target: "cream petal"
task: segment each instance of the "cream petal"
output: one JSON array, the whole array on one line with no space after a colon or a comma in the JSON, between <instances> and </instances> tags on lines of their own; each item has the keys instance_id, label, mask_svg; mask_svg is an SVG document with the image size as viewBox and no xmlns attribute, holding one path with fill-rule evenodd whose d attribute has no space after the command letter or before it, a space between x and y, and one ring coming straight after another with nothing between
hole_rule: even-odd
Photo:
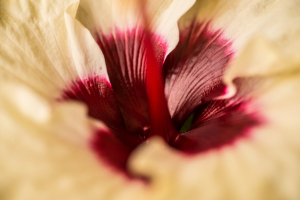
<instances>
[{"instance_id":1,"label":"cream petal","mask_svg":"<svg viewBox=\"0 0 300 200\"><path fill-rule=\"evenodd\" d=\"M78 2L68 7L65 14L65 19L68 32L69 43L70 45L72 56L76 69L78 73L79 77L86 77L95 75L95 74L99 76L104 77L108 80L108 77L105 65L104 57L100 49L97 44L93 39L90 33L87 29L83 28L81 24L74 18L78 8L79 2Z\"/></svg>"},{"instance_id":2,"label":"cream petal","mask_svg":"<svg viewBox=\"0 0 300 200\"><path fill-rule=\"evenodd\" d=\"M105 67L102 54L88 31L69 15L75 16L78 0L56 1L20 1L15 0L13 1L2 1L1 6L0 39L1 37L0 58L0 74L3 79L15 80L28 85L40 93L51 98L58 98L61 94L61 90L67 87L71 81L77 80L79 76L83 76L91 73L91 68L93 72L105 73ZM65 12L68 8L68 13ZM101 66L103 70L100 70Z\"/></svg>"},{"instance_id":3,"label":"cream petal","mask_svg":"<svg viewBox=\"0 0 300 200\"><path fill-rule=\"evenodd\" d=\"M84 106L77 103L62 103L52 102L46 98L36 93L30 88L17 84L7 83L0 86L0 106L1 110L0 117L1 124L0 131L0 189L1 199L6 200L29 199L27 200L43 199L143 199L141 195L145 190L145 186L138 181L129 181L112 171L105 165L97 160L95 155L90 149L89 144L89 140L95 129L104 128L102 124L96 124L85 116L87 111ZM17 101L16 98L22 96L22 101ZM23 109L25 104L28 108Z\"/></svg>"},{"instance_id":4,"label":"cream petal","mask_svg":"<svg viewBox=\"0 0 300 200\"><path fill-rule=\"evenodd\" d=\"M64 82L64 77L70 76L68 72L73 62L68 62L68 47L64 41L66 37L66 32L63 19L63 12L70 2L66 2L56 7L57 2L42 1L38 2L24 1L4 1L1 5L4 12L0 13L3 18L1 22L1 71L4 76L19 79L47 95L48 91L51 95L55 89Z\"/></svg>"},{"instance_id":5,"label":"cream petal","mask_svg":"<svg viewBox=\"0 0 300 200\"><path fill-rule=\"evenodd\" d=\"M300 16L298 11L300 7L299 1L296 0L292 1L249 1L239 2L236 7L228 7L228 12L233 12L235 16L230 18L224 19L223 16L229 15L221 12L217 18L216 26L227 27L225 31L228 36L232 36L235 41L236 48L240 48L247 44L247 43L253 36L262 35L268 39L272 43L285 55L289 57L297 55L300 51L299 42L298 37L300 33L300 24L299 26ZM225 3L229 6L231 2Z\"/></svg>"},{"instance_id":6,"label":"cream petal","mask_svg":"<svg viewBox=\"0 0 300 200\"><path fill-rule=\"evenodd\" d=\"M180 0L168 1L162 1L158 0L152 1L148 1L128 0L122 1L120 0L108 1L82 0L80 4L77 16L80 22L90 30L95 38L97 33L100 35L115 34L116 29L119 31L124 31L139 27L145 27L143 17L143 12L145 12L149 21L149 26L151 31L156 34L163 37L167 42L168 47L167 54L175 47L178 42L178 32L177 21L192 5L196 1L192 0L184 1ZM145 10L142 9L142 4L145 4Z\"/></svg>"},{"instance_id":7,"label":"cream petal","mask_svg":"<svg viewBox=\"0 0 300 200\"><path fill-rule=\"evenodd\" d=\"M300 56L294 56L288 57L283 54L280 50L275 47L274 43L270 43L266 38L261 36L257 36L252 38L245 47L240 53L238 57L233 61L225 72L223 79L224 83L227 84L229 89L235 91L235 87L232 83L233 80L238 77L253 77L257 76L264 77L264 76L285 75L292 73L298 72L300 68L299 61L300 63ZM236 92L232 92L229 96L233 96ZM224 99L225 97L219 97Z\"/></svg>"}]
</instances>

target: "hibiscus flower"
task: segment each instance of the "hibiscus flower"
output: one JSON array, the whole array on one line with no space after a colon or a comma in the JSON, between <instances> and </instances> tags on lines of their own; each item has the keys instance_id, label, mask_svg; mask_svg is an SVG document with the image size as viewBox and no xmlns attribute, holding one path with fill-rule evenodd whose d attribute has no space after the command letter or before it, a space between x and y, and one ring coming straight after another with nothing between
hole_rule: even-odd
<instances>
[{"instance_id":1,"label":"hibiscus flower","mask_svg":"<svg viewBox=\"0 0 300 200\"><path fill-rule=\"evenodd\" d=\"M1 80L0 93L1 120L0 135L0 199L212 199L296 199L300 198L299 147L299 78L300 28L299 1L250 1L246 0L212 1L175 0L171 1L98 1L94 0L70 1L10 1L0 2L0 28L1 32L0 63Z\"/></svg>"}]
</instances>

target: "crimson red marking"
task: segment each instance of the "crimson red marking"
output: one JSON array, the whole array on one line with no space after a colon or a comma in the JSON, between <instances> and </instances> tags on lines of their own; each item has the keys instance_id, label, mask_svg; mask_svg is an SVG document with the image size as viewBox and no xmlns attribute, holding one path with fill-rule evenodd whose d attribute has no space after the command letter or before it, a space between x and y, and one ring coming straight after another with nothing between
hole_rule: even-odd
<instances>
[{"instance_id":1,"label":"crimson red marking","mask_svg":"<svg viewBox=\"0 0 300 200\"><path fill-rule=\"evenodd\" d=\"M113 36L99 35L97 41L104 55L110 82L103 77L92 76L82 80L80 78L71 84L70 90L64 91L64 98L81 101L87 104L89 108L89 115L104 122L111 129L107 131L101 131L97 132L91 142L92 148L100 158L108 163L113 167L128 174L126 163L131 152L140 144L153 135L159 135L167 141L170 146L189 154L199 153L231 144L238 138L247 136L251 127L261 124L256 114L250 114L244 109L251 100L246 98L246 94L252 90L255 85L253 80L240 79L235 81L238 91L236 95L230 99L224 100L213 100L227 91L221 80L225 69L232 58L233 52L231 48L231 44L227 39L223 38L220 30L214 31L206 24L194 22L187 28L180 31L180 40L177 46L163 62L166 50L166 43L163 38L138 28L124 32L117 31ZM191 129L184 133L179 132L180 128L192 113L194 117Z\"/></svg>"}]
</instances>

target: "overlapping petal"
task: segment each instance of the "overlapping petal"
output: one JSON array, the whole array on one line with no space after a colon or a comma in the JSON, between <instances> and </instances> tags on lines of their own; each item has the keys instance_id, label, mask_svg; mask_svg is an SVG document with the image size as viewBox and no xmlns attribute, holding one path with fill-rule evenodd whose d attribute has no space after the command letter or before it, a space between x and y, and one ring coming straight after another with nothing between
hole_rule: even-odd
<instances>
[{"instance_id":1,"label":"overlapping petal","mask_svg":"<svg viewBox=\"0 0 300 200\"><path fill-rule=\"evenodd\" d=\"M300 194L298 188L300 177L298 169L300 164L299 155L299 132L300 128L298 124L299 114L299 92L297 92L300 86L299 77L299 73L286 76L279 76L270 78L260 83L259 89L252 93L256 97L248 107L249 111L256 111L262 115L266 121L262 124L254 128L248 129L248 137L242 138L229 145L219 148L207 151L197 156L188 156L171 149L162 140L154 139L136 151L130 162L131 169L136 173L143 175L147 175L153 178L152 193L163 199L216 199L246 200L255 199L259 200L268 199L298 199Z\"/></svg>"}]
</instances>

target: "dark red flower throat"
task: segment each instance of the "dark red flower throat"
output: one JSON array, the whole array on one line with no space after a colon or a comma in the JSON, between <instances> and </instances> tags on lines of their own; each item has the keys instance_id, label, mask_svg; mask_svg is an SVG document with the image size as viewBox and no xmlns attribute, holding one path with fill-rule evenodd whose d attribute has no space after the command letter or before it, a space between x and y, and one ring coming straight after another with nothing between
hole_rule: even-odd
<instances>
[{"instance_id":1,"label":"dark red flower throat","mask_svg":"<svg viewBox=\"0 0 300 200\"><path fill-rule=\"evenodd\" d=\"M245 95L253 86L249 87L249 80L240 79L235 81L238 88L237 94L232 98L224 100L214 100L225 92L225 87L222 83L221 79L225 69L232 57L231 46L227 39L222 38L222 31L211 31L208 24L191 23L189 27L180 31L180 42L164 61L167 45L162 37L139 28L123 32L119 31L113 35L99 35L97 41L103 53L105 58L109 81L102 77L96 76L79 79L73 83L70 90L64 92L64 98L81 101L87 104L89 108L89 115L104 122L109 127L111 131L98 131L90 144L99 157L116 168L126 171L126 162L132 150L152 136L157 135L162 137L172 147L187 153L198 153L223 146L232 143L236 138L246 135L250 127L258 124L258 120L244 110L245 106L250 100Z\"/></svg>"}]
</instances>

